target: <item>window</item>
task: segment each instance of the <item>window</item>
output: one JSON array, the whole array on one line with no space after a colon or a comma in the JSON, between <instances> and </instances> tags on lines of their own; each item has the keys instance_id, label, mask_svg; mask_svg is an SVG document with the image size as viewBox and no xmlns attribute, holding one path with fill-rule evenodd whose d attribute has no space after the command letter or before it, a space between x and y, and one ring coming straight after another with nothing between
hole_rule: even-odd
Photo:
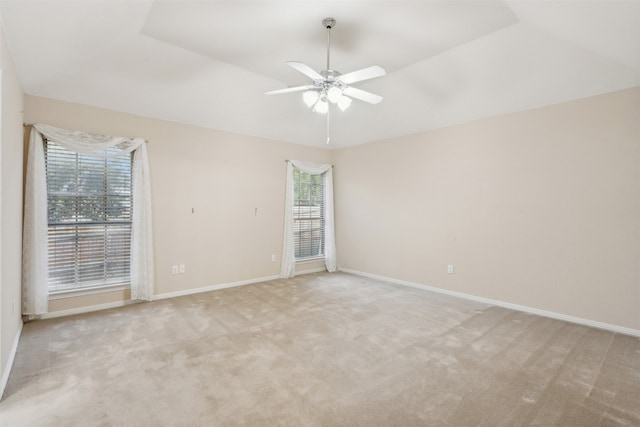
<instances>
[{"instance_id":1,"label":"window","mask_svg":"<svg viewBox=\"0 0 640 427\"><path fill-rule=\"evenodd\" d=\"M115 285L130 284L130 263L132 211L132 155L126 155L104 159L71 151L45 139L45 157L47 184L48 226L48 287L50 293ZM109 148L105 154L116 153L117 149Z\"/></svg>"},{"instance_id":2,"label":"window","mask_svg":"<svg viewBox=\"0 0 640 427\"><path fill-rule=\"evenodd\" d=\"M300 259L324 256L325 242L325 209L324 205L325 175L310 175L294 167L293 172L294 193L293 214L293 227L295 254L295 259Z\"/></svg>"}]
</instances>

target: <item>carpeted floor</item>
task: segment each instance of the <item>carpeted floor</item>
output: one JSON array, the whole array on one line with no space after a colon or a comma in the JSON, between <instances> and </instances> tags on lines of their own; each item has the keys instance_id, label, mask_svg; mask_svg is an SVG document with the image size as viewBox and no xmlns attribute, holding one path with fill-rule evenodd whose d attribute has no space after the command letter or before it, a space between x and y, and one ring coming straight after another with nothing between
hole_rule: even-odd
<instances>
[{"instance_id":1,"label":"carpeted floor","mask_svg":"<svg viewBox=\"0 0 640 427\"><path fill-rule=\"evenodd\" d=\"M455 426L621 426L640 425L640 339L346 274L336 273L308 275L77 316L26 323L0 412L1 426Z\"/></svg>"}]
</instances>

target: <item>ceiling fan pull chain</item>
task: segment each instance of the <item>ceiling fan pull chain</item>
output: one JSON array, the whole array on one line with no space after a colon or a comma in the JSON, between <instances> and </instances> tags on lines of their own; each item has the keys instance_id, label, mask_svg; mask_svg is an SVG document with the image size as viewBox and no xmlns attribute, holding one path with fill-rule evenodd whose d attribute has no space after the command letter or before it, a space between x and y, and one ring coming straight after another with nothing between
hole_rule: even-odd
<instances>
[{"instance_id":1,"label":"ceiling fan pull chain","mask_svg":"<svg viewBox=\"0 0 640 427\"><path fill-rule=\"evenodd\" d=\"M329 108L327 112L326 132L326 144L329 144L330 142L330 112L331 108Z\"/></svg>"}]
</instances>

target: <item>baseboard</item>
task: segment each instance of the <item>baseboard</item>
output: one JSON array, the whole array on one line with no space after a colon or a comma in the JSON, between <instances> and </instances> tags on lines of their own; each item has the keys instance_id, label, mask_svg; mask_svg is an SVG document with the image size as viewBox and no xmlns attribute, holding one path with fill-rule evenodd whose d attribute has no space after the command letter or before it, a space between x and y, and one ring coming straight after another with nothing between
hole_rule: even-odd
<instances>
[{"instance_id":1,"label":"baseboard","mask_svg":"<svg viewBox=\"0 0 640 427\"><path fill-rule=\"evenodd\" d=\"M460 298L493 305L555 319L614 332L629 335L636 337L640 337L640 330L572 316L567 315L506 302L477 296L460 292L453 291L398 279L359 271L355 270L342 268L343 272L374 279L425 290Z\"/></svg>"},{"instance_id":2,"label":"baseboard","mask_svg":"<svg viewBox=\"0 0 640 427\"><path fill-rule=\"evenodd\" d=\"M0 400L2 400L14 362L21 334L23 326L21 321L19 329L18 329L11 348L7 362L2 372L2 376L0 380Z\"/></svg>"},{"instance_id":3,"label":"baseboard","mask_svg":"<svg viewBox=\"0 0 640 427\"><path fill-rule=\"evenodd\" d=\"M264 277L234 282L198 288L196 288L179 291L154 295L152 298L153 301L195 294L217 290L229 288L274 280L281 277L278 275Z\"/></svg>"},{"instance_id":4,"label":"baseboard","mask_svg":"<svg viewBox=\"0 0 640 427\"><path fill-rule=\"evenodd\" d=\"M79 314L108 309L122 307L136 302L134 301L126 300L124 301L119 301L108 303L79 307L65 310L61 310L47 313L37 316L37 319L48 319Z\"/></svg>"},{"instance_id":5,"label":"baseboard","mask_svg":"<svg viewBox=\"0 0 640 427\"><path fill-rule=\"evenodd\" d=\"M234 287L275 280L281 277L278 275L227 283L205 287L190 289L175 292L153 295L152 301L165 299L189 295ZM37 316L37 319L47 319L79 314L108 309L122 307L131 304L136 303L136 301L127 300L81 307L47 313ZM323 268L320 269L306 270L298 274L307 274L316 272L327 271Z\"/></svg>"}]
</instances>

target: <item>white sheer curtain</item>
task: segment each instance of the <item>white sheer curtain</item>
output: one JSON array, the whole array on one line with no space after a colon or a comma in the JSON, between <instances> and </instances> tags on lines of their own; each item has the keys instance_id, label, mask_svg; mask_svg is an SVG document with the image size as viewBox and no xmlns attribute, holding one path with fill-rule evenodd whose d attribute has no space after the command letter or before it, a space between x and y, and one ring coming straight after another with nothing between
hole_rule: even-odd
<instances>
[{"instance_id":1,"label":"white sheer curtain","mask_svg":"<svg viewBox=\"0 0 640 427\"><path fill-rule=\"evenodd\" d=\"M30 137L26 180L23 243L23 315L36 315L46 313L48 309L47 264L47 195L45 161L42 136L68 149L81 153L103 158L121 156L133 152L133 171L132 175L133 201L131 243L131 299L150 300L153 294L153 255L151 225L151 202L149 169L145 141L139 138L134 139L91 134L78 131L70 131L43 124L33 125ZM99 152L112 147L118 148L118 152L107 154Z\"/></svg>"},{"instance_id":2,"label":"white sheer curtain","mask_svg":"<svg viewBox=\"0 0 640 427\"><path fill-rule=\"evenodd\" d=\"M48 309L48 295L47 280L48 276L47 237L48 222L47 217L47 192L43 142L41 134L33 128L30 135L27 162L27 170L25 186L25 199L23 231L23 289L22 293L23 309L23 315L34 315L46 313Z\"/></svg>"},{"instance_id":3,"label":"white sheer curtain","mask_svg":"<svg viewBox=\"0 0 640 427\"><path fill-rule=\"evenodd\" d=\"M329 272L333 272L337 271L334 217L333 194L332 164L323 164L322 165L294 160L287 161L285 207L285 218L283 242L283 249L281 271L281 278L289 278L295 276L295 251L293 229L293 207L294 199L293 168L295 167L306 173L313 175L325 174L325 189L324 196L325 218L325 266Z\"/></svg>"}]
</instances>

